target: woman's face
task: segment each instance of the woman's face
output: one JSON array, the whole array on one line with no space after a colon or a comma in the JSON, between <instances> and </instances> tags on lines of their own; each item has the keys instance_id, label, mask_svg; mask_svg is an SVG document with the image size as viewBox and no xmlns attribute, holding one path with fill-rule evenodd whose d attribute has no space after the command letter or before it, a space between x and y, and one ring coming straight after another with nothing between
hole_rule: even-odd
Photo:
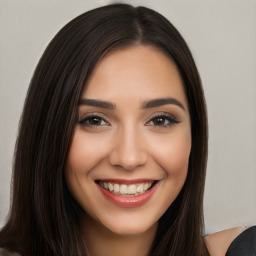
<instances>
[{"instance_id":1,"label":"woman's face","mask_svg":"<svg viewBox=\"0 0 256 256\"><path fill-rule=\"evenodd\" d=\"M117 234L139 234L157 225L158 221L180 192L186 178L191 147L190 119L187 100L184 92L181 78L176 67L170 59L158 49L147 46L135 46L110 53L104 57L96 67L83 92L78 110L79 121L76 126L73 139L70 148L65 173L67 184L72 195L84 210L88 223L95 223Z\"/></svg>"}]
</instances>

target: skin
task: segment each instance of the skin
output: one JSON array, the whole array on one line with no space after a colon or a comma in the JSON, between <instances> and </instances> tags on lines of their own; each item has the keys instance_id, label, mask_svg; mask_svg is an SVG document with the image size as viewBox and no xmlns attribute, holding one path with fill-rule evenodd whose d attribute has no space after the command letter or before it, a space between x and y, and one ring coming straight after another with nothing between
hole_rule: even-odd
<instances>
[{"instance_id":1,"label":"skin","mask_svg":"<svg viewBox=\"0 0 256 256\"><path fill-rule=\"evenodd\" d=\"M229 229L228 229L209 235L205 237L205 243L209 252L210 256L225 256L228 249L233 240L240 234L247 229L246 228L246 227L241 226L233 228Z\"/></svg>"},{"instance_id":2,"label":"skin","mask_svg":"<svg viewBox=\"0 0 256 256\"><path fill-rule=\"evenodd\" d=\"M170 206L181 190L186 178L191 145L190 119L187 101L184 91L181 78L175 65L167 56L158 49L148 46L134 46L125 49L114 51L105 56L96 67L82 94L82 99L92 99L110 102L116 108L110 109L80 104L78 111L78 121L69 151L65 173L67 184L71 193L84 211L81 215L81 224L89 255L97 256L104 255L148 255L152 243L156 232L158 220ZM107 179L123 179L127 180L140 179L158 180L156 191L150 199L142 206L131 208L120 207L106 199L103 195L95 181ZM180 106L172 103L144 109L142 104L148 100L171 97L179 102ZM98 116L97 123L91 116ZM170 115L175 121L167 121ZM156 115L166 116L159 120Z\"/></svg>"}]
</instances>

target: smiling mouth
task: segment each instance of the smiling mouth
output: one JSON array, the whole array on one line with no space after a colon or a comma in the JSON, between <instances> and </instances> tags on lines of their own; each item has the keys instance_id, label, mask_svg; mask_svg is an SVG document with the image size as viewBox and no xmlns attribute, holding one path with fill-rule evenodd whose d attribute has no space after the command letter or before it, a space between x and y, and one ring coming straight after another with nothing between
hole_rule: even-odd
<instances>
[{"instance_id":1,"label":"smiling mouth","mask_svg":"<svg viewBox=\"0 0 256 256\"><path fill-rule=\"evenodd\" d=\"M132 184L126 184L107 181L101 181L101 180L96 182L104 189L112 193L117 195L130 197L133 196L137 196L143 194L151 189L158 181L151 181L143 182Z\"/></svg>"}]
</instances>

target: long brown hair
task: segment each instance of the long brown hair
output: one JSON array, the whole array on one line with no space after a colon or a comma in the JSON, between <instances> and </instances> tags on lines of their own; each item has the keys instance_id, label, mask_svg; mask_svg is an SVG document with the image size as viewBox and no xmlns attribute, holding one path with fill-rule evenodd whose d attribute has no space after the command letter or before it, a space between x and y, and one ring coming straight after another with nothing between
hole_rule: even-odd
<instances>
[{"instance_id":1,"label":"long brown hair","mask_svg":"<svg viewBox=\"0 0 256 256\"><path fill-rule=\"evenodd\" d=\"M207 116L202 86L198 72L189 48L180 34L168 20L158 13L145 7L134 7L124 4L114 4L92 10L77 17L61 29L47 47L37 66L30 84L20 124L19 135L16 144L13 172L13 187L11 208L7 222L0 233L0 246L27 256L38 255L56 255L60 256L85 255L85 249L79 228L78 215L79 207L67 189L63 173L74 128L77 121L77 109L80 96L83 89L95 66L105 54L118 48L125 48L136 44L145 45L152 45L162 50L177 66L183 81L184 88L188 101L191 120L192 144L187 178L181 193L160 220L154 244L152 246L151 255L165 256L207 255L203 240L203 196L207 156Z\"/></svg>"}]
</instances>

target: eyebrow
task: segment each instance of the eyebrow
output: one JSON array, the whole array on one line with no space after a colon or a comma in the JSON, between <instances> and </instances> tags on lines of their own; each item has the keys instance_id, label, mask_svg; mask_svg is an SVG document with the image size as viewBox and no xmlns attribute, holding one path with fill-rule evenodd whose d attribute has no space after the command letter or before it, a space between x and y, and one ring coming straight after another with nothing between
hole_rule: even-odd
<instances>
[{"instance_id":1,"label":"eyebrow","mask_svg":"<svg viewBox=\"0 0 256 256\"><path fill-rule=\"evenodd\" d=\"M142 107L142 109L144 109L156 107L165 105L169 104L173 104L178 106L184 110L185 110L185 108L180 101L179 101L174 98L160 98L158 99L150 100L143 102Z\"/></svg>"},{"instance_id":2,"label":"eyebrow","mask_svg":"<svg viewBox=\"0 0 256 256\"><path fill-rule=\"evenodd\" d=\"M79 105L83 105L92 106L98 107L106 109L114 109L116 108L115 104L114 104L110 102L98 100L92 99L81 99L79 103Z\"/></svg>"},{"instance_id":3,"label":"eyebrow","mask_svg":"<svg viewBox=\"0 0 256 256\"><path fill-rule=\"evenodd\" d=\"M145 101L142 103L142 107L140 108L145 109L152 108L165 105L172 104L176 105L185 110L185 108L180 101L179 101L174 98L160 98L156 99ZM79 105L83 105L92 106L98 107L106 109L116 109L116 105L113 103L106 101L99 100L93 99L81 99L79 103Z\"/></svg>"}]
</instances>

